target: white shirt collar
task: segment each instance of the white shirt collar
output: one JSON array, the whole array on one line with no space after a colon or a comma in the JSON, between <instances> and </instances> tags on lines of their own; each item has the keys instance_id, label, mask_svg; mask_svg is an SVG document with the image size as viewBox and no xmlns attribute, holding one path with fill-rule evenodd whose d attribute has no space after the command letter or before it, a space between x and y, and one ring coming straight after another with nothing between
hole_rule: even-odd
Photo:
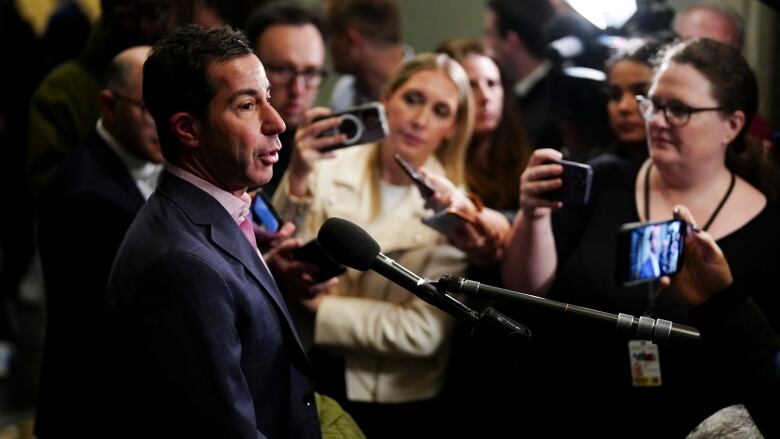
<instances>
[{"instance_id":1,"label":"white shirt collar","mask_svg":"<svg viewBox=\"0 0 780 439\"><path fill-rule=\"evenodd\" d=\"M174 165L170 163L166 163L166 169L174 175L194 185L207 193L217 200L226 210L234 221L239 225L243 222L244 218L249 214L251 202L251 197L245 191L240 198L218 187L188 171Z\"/></svg>"},{"instance_id":2,"label":"white shirt collar","mask_svg":"<svg viewBox=\"0 0 780 439\"><path fill-rule=\"evenodd\" d=\"M99 136L119 158L128 170L133 180L145 199L147 200L156 187L159 176L162 169L162 165L140 158L126 150L113 136L105 127L101 117L96 124L96 131Z\"/></svg>"},{"instance_id":3,"label":"white shirt collar","mask_svg":"<svg viewBox=\"0 0 780 439\"><path fill-rule=\"evenodd\" d=\"M523 97L527 95L539 81L543 79L550 70L552 69L553 65L549 60L545 60L526 76L516 81L513 87L513 90L516 96Z\"/></svg>"}]
</instances>

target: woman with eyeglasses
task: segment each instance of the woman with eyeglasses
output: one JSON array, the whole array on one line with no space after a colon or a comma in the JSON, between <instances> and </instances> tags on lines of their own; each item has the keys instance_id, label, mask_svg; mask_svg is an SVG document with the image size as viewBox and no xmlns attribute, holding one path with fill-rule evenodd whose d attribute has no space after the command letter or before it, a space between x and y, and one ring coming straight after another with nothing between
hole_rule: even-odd
<instances>
[{"instance_id":1,"label":"woman with eyeglasses","mask_svg":"<svg viewBox=\"0 0 780 439\"><path fill-rule=\"evenodd\" d=\"M323 222L330 217L341 217L360 225L379 243L382 252L418 275L434 280L445 274L462 275L466 265L466 255L446 243L445 236L421 223L421 217L429 215L420 192L393 158L397 154L413 165L444 175L458 186L463 183L465 150L472 131L474 106L467 75L456 62L445 55L421 54L401 65L387 80L381 99L387 114L388 136L380 142L328 152L320 151L343 135L316 137L340 121L327 120L311 121L311 111L296 134L317 138L316 142L298 143L286 173L274 197L274 203L283 217L295 218L299 237L305 241L314 238ZM309 313L314 346L336 358L336 364L313 361L322 378L317 390L340 400L368 437L432 436L439 428L440 402L437 397L442 388L449 357L449 347L454 320L445 313L373 271L349 270L338 278L338 283L327 291L297 303Z\"/></svg>"},{"instance_id":2,"label":"woman with eyeglasses","mask_svg":"<svg viewBox=\"0 0 780 439\"><path fill-rule=\"evenodd\" d=\"M675 204L686 204L723 250L732 267L734 278L751 292L775 329L780 328L780 295L764 293L760 285L780 285L780 235L777 231L780 218L777 207L729 166L729 151L742 149L747 126L756 112L758 94L756 78L744 58L734 48L704 38L670 45L659 59L646 97L639 98L639 108L645 120L649 157L644 163L604 156L593 161L594 175L590 205L580 209L568 208L539 195L561 185L561 166L545 162L562 157L556 150L536 150L521 178L521 212L516 219L504 253L503 278L509 288L614 313L646 315L688 325L688 307L656 282L621 288L615 280L617 230L626 222L668 220ZM540 341L535 375L538 419L561 416L569 421L561 427L576 426L576 434L622 435L639 433L644 437L683 437L712 412L741 401L740 387L724 366L730 360L713 356L701 346L671 341L668 346L643 345L581 322L548 322L548 315L532 327ZM557 392L567 395L549 404L546 396ZM535 393L531 382L527 397Z\"/></svg>"}]
</instances>

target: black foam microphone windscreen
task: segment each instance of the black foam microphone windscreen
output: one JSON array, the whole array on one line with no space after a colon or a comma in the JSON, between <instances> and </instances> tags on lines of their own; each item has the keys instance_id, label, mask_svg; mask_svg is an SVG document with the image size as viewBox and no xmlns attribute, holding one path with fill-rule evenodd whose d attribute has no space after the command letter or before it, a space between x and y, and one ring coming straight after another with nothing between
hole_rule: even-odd
<instances>
[{"instance_id":1,"label":"black foam microphone windscreen","mask_svg":"<svg viewBox=\"0 0 780 439\"><path fill-rule=\"evenodd\" d=\"M380 248L377 242L363 229L350 221L340 218L333 217L326 220L321 227L318 233L317 240L322 249L338 262L352 268L362 271L367 271L380 253Z\"/></svg>"}]
</instances>

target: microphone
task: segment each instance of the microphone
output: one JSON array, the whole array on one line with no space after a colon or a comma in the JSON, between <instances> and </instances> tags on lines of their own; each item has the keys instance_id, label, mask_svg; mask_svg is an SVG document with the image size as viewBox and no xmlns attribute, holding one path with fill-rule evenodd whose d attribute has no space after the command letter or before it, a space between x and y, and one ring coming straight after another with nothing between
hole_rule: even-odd
<instances>
[{"instance_id":1,"label":"microphone","mask_svg":"<svg viewBox=\"0 0 780 439\"><path fill-rule=\"evenodd\" d=\"M373 270L416 295L431 305L444 308L457 316L473 321L479 317L475 312L466 307L450 295L440 293L434 284L420 277L380 252L379 245L370 235L357 225L341 218L329 218L323 224L318 232L317 241L322 248L327 253L337 262L360 271Z\"/></svg>"},{"instance_id":2,"label":"microphone","mask_svg":"<svg viewBox=\"0 0 780 439\"><path fill-rule=\"evenodd\" d=\"M448 313L477 327L484 326L486 331L496 334L506 336L514 341L520 338L524 341L530 338L530 330L491 308L480 313L472 309L445 291L441 291L437 284L420 277L381 252L378 243L360 227L344 219L334 217L326 220L318 231L317 241L322 249L337 262L360 271L365 271L371 269L419 297L426 302L443 310Z\"/></svg>"},{"instance_id":3,"label":"microphone","mask_svg":"<svg viewBox=\"0 0 780 439\"><path fill-rule=\"evenodd\" d=\"M610 313L509 290L482 284L478 282L458 277L442 276L438 283L444 290L455 293L462 293L469 296L509 300L517 302L528 308L536 308L558 312L566 315L600 322L604 324L613 325L618 332L626 334L633 334L638 338L652 341L657 344L666 345L670 339L691 342L701 342L699 331L695 328L688 326L676 324L664 319L654 319L644 316L637 318L627 314L621 313L617 315Z\"/></svg>"}]
</instances>

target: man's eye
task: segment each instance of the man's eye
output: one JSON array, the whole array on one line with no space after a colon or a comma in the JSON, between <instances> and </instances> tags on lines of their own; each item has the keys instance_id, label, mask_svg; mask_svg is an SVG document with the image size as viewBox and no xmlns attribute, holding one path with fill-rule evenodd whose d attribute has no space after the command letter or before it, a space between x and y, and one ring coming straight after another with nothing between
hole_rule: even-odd
<instances>
[{"instance_id":1,"label":"man's eye","mask_svg":"<svg viewBox=\"0 0 780 439\"><path fill-rule=\"evenodd\" d=\"M250 111L255 109L256 105L254 102L248 102L240 105L239 107L241 110Z\"/></svg>"}]
</instances>

